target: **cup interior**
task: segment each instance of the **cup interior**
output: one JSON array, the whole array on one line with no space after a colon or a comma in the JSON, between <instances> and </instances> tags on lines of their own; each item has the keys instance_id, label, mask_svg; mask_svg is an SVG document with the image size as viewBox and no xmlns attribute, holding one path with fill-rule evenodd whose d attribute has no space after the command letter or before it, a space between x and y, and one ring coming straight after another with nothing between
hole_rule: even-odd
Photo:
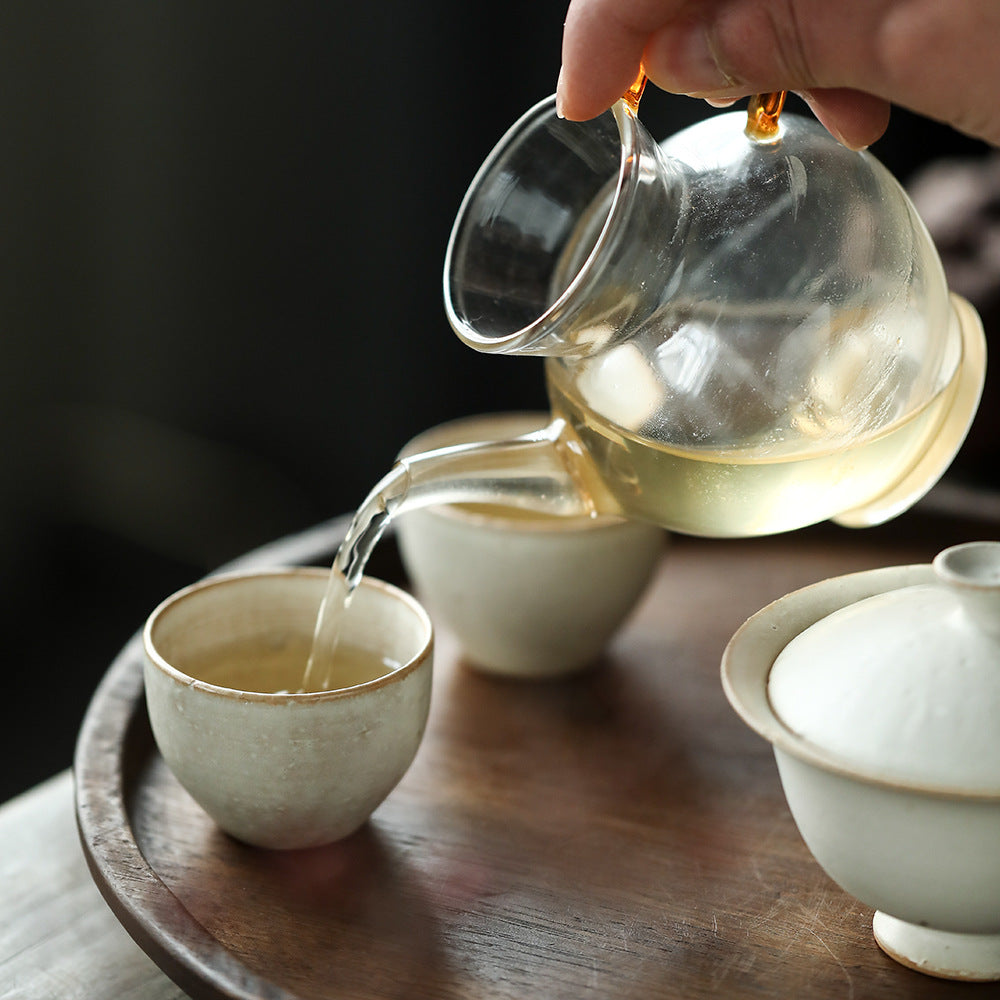
<instances>
[{"instance_id":1,"label":"cup interior","mask_svg":"<svg viewBox=\"0 0 1000 1000\"><path fill-rule=\"evenodd\" d=\"M222 575L201 581L169 597L152 613L144 628L144 645L149 659L157 668L179 680L219 692L232 691L197 675L190 667L204 660L204 653L226 642L249 641L272 642L288 636L310 641L329 577L329 570L314 568L294 568L249 574ZM421 662L432 644L432 624L422 606L406 592L374 578L364 578L354 595L343 625L342 642L400 664L398 668L359 687L382 685L400 679ZM357 687L281 695L238 690L239 696L266 699L335 697L347 690L356 692Z\"/></svg>"}]
</instances>

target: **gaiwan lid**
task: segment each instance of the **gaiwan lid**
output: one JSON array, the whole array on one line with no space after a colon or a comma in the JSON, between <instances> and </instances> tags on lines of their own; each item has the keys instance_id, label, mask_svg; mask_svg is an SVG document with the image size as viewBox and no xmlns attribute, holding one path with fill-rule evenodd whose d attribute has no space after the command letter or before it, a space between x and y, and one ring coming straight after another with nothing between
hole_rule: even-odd
<instances>
[{"instance_id":1,"label":"gaiwan lid","mask_svg":"<svg viewBox=\"0 0 1000 1000\"><path fill-rule=\"evenodd\" d=\"M1000 542L974 542L944 550L932 561L935 581L873 596L830 614L794 637L776 658L768 678L768 694L773 710L784 725L806 741L872 776L942 790L994 794L1000 792Z\"/></svg>"}]
</instances>

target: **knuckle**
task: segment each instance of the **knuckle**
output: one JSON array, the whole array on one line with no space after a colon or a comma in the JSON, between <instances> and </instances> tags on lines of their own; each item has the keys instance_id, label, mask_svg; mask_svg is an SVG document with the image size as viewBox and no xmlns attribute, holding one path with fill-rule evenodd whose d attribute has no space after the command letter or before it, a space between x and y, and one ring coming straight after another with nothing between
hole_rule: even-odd
<instances>
[{"instance_id":1,"label":"knuckle","mask_svg":"<svg viewBox=\"0 0 1000 1000\"><path fill-rule=\"evenodd\" d=\"M776 3L765 0L737 0L720 10L710 32L710 45L721 70L733 81L755 86L777 86L805 88L817 85L809 46L793 0Z\"/></svg>"}]
</instances>

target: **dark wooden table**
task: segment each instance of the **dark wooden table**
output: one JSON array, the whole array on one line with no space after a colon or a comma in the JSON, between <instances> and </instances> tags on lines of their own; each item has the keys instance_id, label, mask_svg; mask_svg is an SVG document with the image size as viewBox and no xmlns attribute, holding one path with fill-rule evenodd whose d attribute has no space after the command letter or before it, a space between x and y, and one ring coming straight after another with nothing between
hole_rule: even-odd
<instances>
[{"instance_id":1,"label":"dark wooden table","mask_svg":"<svg viewBox=\"0 0 1000 1000\"><path fill-rule=\"evenodd\" d=\"M948 544L997 536L991 501L965 509L960 495L949 498L947 515L928 506L889 526L857 532L825 526L783 537L743 541L674 540L647 597L594 671L560 683L520 684L480 676L462 665L453 638L440 629L432 712L425 741L411 770L364 830L339 846L284 855L248 849L219 834L174 781L153 750L129 779L130 835L166 891L200 932L218 943L247 976L280 997L395 998L641 998L658 997L907 998L995 996L998 987L944 983L902 968L883 955L871 937L871 911L839 890L811 860L786 807L769 747L741 724L724 699L718 676L720 656L730 636L751 613L787 591L829 576L884 565L926 561ZM99 898L72 832L70 785L65 775L0 809L1 900L5 918L0 935L0 996L176 998L182 995L129 939ZM195 996L252 996L207 984L197 953L178 977ZM295 562L279 544L265 558ZM108 891L129 894L127 873Z\"/></svg>"}]
</instances>

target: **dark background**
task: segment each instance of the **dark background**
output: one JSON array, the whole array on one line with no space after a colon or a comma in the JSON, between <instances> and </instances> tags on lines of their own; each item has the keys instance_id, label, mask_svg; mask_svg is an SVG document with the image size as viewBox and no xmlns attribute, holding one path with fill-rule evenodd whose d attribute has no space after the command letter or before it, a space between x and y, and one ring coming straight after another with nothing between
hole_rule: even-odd
<instances>
[{"instance_id":1,"label":"dark background","mask_svg":"<svg viewBox=\"0 0 1000 1000\"><path fill-rule=\"evenodd\" d=\"M4 672L0 801L69 764L85 703L116 652L160 598L241 552L354 508L412 434L444 419L478 411L545 406L540 362L475 355L450 334L441 303L441 267L450 226L465 187L493 143L522 112L555 88L565 2L396 0L365 4L249 0L223 5L156 0L65 5L32 1L0 5L0 574ZM899 113L876 152L903 180L932 156L982 153L981 146L915 117ZM711 112L703 103L647 92L642 119L660 137Z\"/></svg>"}]
</instances>

